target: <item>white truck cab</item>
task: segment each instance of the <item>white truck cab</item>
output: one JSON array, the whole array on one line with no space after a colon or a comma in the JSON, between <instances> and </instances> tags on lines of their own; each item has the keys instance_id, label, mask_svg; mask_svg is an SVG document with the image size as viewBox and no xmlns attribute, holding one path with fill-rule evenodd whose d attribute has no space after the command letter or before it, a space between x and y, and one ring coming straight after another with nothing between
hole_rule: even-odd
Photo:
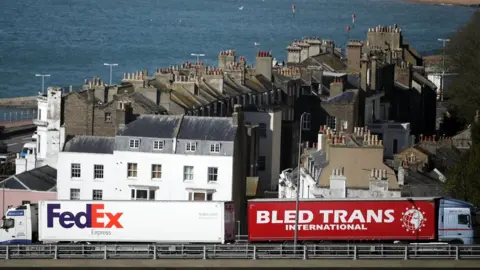
<instances>
[{"instance_id":1,"label":"white truck cab","mask_svg":"<svg viewBox=\"0 0 480 270\"><path fill-rule=\"evenodd\" d=\"M9 206L6 212L6 214L2 219L2 225L0 228L0 245L15 244L30 244L37 241L38 237L38 204L26 204L16 207Z\"/></svg>"},{"instance_id":2,"label":"white truck cab","mask_svg":"<svg viewBox=\"0 0 480 270\"><path fill-rule=\"evenodd\" d=\"M25 143L22 149L21 153L21 157L24 158L25 158L27 154L30 155L36 154L37 144L36 142L29 142Z\"/></svg>"}]
</instances>

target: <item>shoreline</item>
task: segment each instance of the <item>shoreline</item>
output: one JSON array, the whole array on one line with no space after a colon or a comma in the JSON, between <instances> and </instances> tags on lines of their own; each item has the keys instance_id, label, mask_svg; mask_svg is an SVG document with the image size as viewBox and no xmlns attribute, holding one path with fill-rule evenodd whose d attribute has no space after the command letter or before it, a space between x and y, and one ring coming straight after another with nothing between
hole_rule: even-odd
<instances>
[{"instance_id":1,"label":"shoreline","mask_svg":"<svg viewBox=\"0 0 480 270\"><path fill-rule=\"evenodd\" d=\"M480 7L480 0L402 0L406 2L416 3L420 3L438 5L459 6L472 7L472 8L476 7Z\"/></svg>"}]
</instances>

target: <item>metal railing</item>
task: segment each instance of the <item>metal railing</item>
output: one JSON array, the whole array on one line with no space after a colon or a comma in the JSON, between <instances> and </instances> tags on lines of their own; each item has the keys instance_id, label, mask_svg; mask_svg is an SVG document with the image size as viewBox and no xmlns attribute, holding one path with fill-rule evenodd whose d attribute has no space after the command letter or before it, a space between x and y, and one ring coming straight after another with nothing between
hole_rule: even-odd
<instances>
[{"instance_id":1,"label":"metal railing","mask_svg":"<svg viewBox=\"0 0 480 270\"><path fill-rule=\"evenodd\" d=\"M4 115L0 114L0 122L15 122L28 120L32 120L37 118L37 109L26 109L24 110L19 110L12 112L5 112L2 114Z\"/></svg>"},{"instance_id":2,"label":"metal railing","mask_svg":"<svg viewBox=\"0 0 480 270\"><path fill-rule=\"evenodd\" d=\"M253 260L258 259L297 259L301 260L316 259L349 259L353 260L368 259L400 259L404 260L423 259L437 259L451 260L480 259L480 245L449 245L445 244L437 245L297 245L295 250L293 245L254 245L250 244L240 245L158 245L77 245L18 245L0 246L0 258L9 259L141 259L245 259Z\"/></svg>"}]
</instances>

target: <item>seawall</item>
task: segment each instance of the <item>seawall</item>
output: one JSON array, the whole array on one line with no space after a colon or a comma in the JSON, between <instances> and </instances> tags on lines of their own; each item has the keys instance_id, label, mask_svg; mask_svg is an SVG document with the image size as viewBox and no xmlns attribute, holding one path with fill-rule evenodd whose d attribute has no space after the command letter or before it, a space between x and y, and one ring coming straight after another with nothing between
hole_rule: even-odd
<instances>
[{"instance_id":1,"label":"seawall","mask_svg":"<svg viewBox=\"0 0 480 270\"><path fill-rule=\"evenodd\" d=\"M36 108L37 106L37 97L35 96L30 96L28 97L22 97L8 98L4 98L0 99L0 107L9 108Z\"/></svg>"},{"instance_id":2,"label":"seawall","mask_svg":"<svg viewBox=\"0 0 480 270\"><path fill-rule=\"evenodd\" d=\"M480 0L403 0L407 2L434 4L441 5L452 5L463 6L476 7L480 6Z\"/></svg>"}]
</instances>

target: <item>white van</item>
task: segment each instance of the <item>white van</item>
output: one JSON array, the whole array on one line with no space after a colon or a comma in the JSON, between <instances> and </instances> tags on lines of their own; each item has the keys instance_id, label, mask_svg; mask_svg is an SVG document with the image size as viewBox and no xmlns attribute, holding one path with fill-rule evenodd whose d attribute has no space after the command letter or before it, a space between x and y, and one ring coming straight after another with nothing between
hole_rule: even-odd
<instances>
[{"instance_id":1,"label":"white van","mask_svg":"<svg viewBox=\"0 0 480 270\"><path fill-rule=\"evenodd\" d=\"M27 154L36 154L37 143L35 142L28 142L26 143L25 143L22 149L21 153L20 153L22 158L25 158Z\"/></svg>"}]
</instances>

